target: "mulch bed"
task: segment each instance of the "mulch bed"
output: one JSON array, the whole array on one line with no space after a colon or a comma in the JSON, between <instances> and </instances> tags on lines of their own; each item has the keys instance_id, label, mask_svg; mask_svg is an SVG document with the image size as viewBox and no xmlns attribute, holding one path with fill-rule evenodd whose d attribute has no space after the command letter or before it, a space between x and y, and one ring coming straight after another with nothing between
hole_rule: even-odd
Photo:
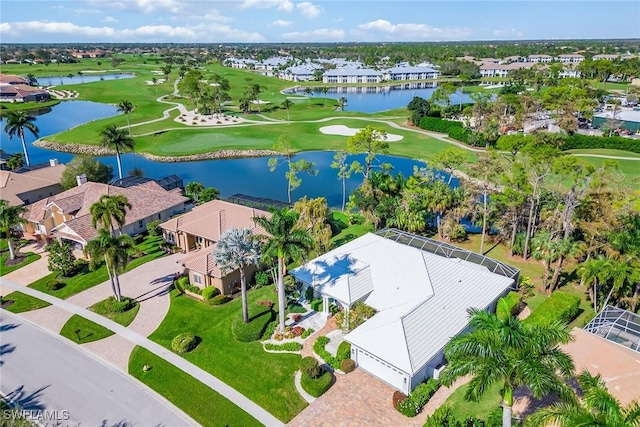
<instances>
[{"instance_id":1,"label":"mulch bed","mask_svg":"<svg viewBox=\"0 0 640 427\"><path fill-rule=\"evenodd\" d=\"M12 259L7 258L4 264L6 266L12 266L20 264L26 260L26 259L25 255L19 254L17 254L15 258L16 259L10 260Z\"/></svg>"}]
</instances>

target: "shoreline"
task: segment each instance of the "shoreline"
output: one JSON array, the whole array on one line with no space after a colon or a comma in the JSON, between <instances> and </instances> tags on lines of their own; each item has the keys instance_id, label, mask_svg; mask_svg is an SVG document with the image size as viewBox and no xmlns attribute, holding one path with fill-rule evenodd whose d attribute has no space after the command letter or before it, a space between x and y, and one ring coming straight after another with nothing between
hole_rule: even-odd
<instances>
[{"instance_id":1,"label":"shoreline","mask_svg":"<svg viewBox=\"0 0 640 427\"><path fill-rule=\"evenodd\" d=\"M151 161L169 163L197 161L206 160L227 159L257 157L276 156L281 156L282 153L272 150L252 150L224 149L222 150L203 153L179 156L162 156L146 153L135 153ZM110 149L98 146L74 143L60 143L39 139L32 144L38 147L60 152L101 157L106 156L112 156L116 155L116 151Z\"/></svg>"}]
</instances>

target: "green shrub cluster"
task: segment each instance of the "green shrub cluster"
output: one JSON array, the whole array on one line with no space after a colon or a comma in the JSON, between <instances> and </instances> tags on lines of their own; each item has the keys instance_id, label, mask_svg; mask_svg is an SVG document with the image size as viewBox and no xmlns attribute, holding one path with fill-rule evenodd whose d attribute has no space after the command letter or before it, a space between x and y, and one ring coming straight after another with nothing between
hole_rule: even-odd
<instances>
[{"instance_id":1,"label":"green shrub cluster","mask_svg":"<svg viewBox=\"0 0 640 427\"><path fill-rule=\"evenodd\" d=\"M319 397L327 391L331 386L333 381L333 377L330 371L323 371L317 378L311 377L313 376L303 374L301 377L301 385L304 390L309 394L314 397Z\"/></svg>"},{"instance_id":2,"label":"green shrub cluster","mask_svg":"<svg viewBox=\"0 0 640 427\"><path fill-rule=\"evenodd\" d=\"M216 296L220 295L220 290L213 286L210 286L205 288L201 291L201 294L205 300L209 300Z\"/></svg>"},{"instance_id":3,"label":"green shrub cluster","mask_svg":"<svg viewBox=\"0 0 640 427\"><path fill-rule=\"evenodd\" d=\"M473 145L472 142L473 138L472 137L473 132L469 129L465 128L461 122L445 120L440 118L427 116L422 118L419 123L419 127L423 129L446 134L451 138L469 145Z\"/></svg>"},{"instance_id":4,"label":"green shrub cluster","mask_svg":"<svg viewBox=\"0 0 640 427\"><path fill-rule=\"evenodd\" d=\"M351 352L351 345L348 341L344 341L339 344L339 345L336 352L336 356L339 360L343 361L350 358Z\"/></svg>"},{"instance_id":5,"label":"green shrub cluster","mask_svg":"<svg viewBox=\"0 0 640 427\"><path fill-rule=\"evenodd\" d=\"M281 344L265 343L264 345L265 349L275 351L299 351L302 349L302 345L300 343L296 342L288 342Z\"/></svg>"},{"instance_id":6,"label":"green shrub cluster","mask_svg":"<svg viewBox=\"0 0 640 427\"><path fill-rule=\"evenodd\" d=\"M442 406L436 409L432 415L427 417L426 421L423 427L502 427L502 408L499 407L489 413L486 420L470 417L462 420L457 418L450 406ZM516 419L512 419L512 426L523 426L523 423Z\"/></svg>"},{"instance_id":7,"label":"green shrub cluster","mask_svg":"<svg viewBox=\"0 0 640 427\"><path fill-rule=\"evenodd\" d=\"M305 294L305 299L307 302L311 302L313 300L314 296L314 290L312 286L308 286L305 290L304 296Z\"/></svg>"},{"instance_id":8,"label":"green shrub cluster","mask_svg":"<svg viewBox=\"0 0 640 427\"><path fill-rule=\"evenodd\" d=\"M427 381L420 384L414 389L406 400L398 402L397 409L399 412L408 417L415 417L429 400L433 396L440 386L439 381L429 377Z\"/></svg>"},{"instance_id":9,"label":"green shrub cluster","mask_svg":"<svg viewBox=\"0 0 640 427\"><path fill-rule=\"evenodd\" d=\"M496 309L496 313L497 317L501 319L505 319L514 316L519 310L523 299L523 295L517 292L511 291L506 296L499 299L497 305Z\"/></svg>"},{"instance_id":10,"label":"green shrub cluster","mask_svg":"<svg viewBox=\"0 0 640 427\"><path fill-rule=\"evenodd\" d=\"M199 294L197 295L202 295L202 289L194 285L187 285L185 289L192 293Z\"/></svg>"},{"instance_id":11,"label":"green shrub cluster","mask_svg":"<svg viewBox=\"0 0 640 427\"><path fill-rule=\"evenodd\" d=\"M249 317L250 321L246 324L243 322L242 313L238 313L232 324L232 331L236 340L242 342L252 342L261 339L268 326L275 318L275 312L270 309L263 306L253 305L249 313Z\"/></svg>"},{"instance_id":12,"label":"green shrub cluster","mask_svg":"<svg viewBox=\"0 0 640 427\"><path fill-rule=\"evenodd\" d=\"M535 325L538 324L547 324L555 321L559 321L566 324L570 323L579 313L580 297L578 296L559 291L554 292L523 321L526 323Z\"/></svg>"},{"instance_id":13,"label":"green shrub cluster","mask_svg":"<svg viewBox=\"0 0 640 427\"><path fill-rule=\"evenodd\" d=\"M308 375L314 378L318 377L320 374L320 369L318 361L315 357L308 356L301 359L299 367L300 370L303 375Z\"/></svg>"},{"instance_id":14,"label":"green shrub cluster","mask_svg":"<svg viewBox=\"0 0 640 427\"><path fill-rule=\"evenodd\" d=\"M296 302L291 302L287 305L287 309L289 313L305 313L308 311L303 306Z\"/></svg>"},{"instance_id":15,"label":"green shrub cluster","mask_svg":"<svg viewBox=\"0 0 640 427\"><path fill-rule=\"evenodd\" d=\"M104 304L104 308L107 312L114 313L122 313L130 310L135 307L136 303L137 303L135 299L126 297L122 297L121 301L117 301L113 295L107 298Z\"/></svg>"},{"instance_id":16,"label":"green shrub cluster","mask_svg":"<svg viewBox=\"0 0 640 427\"><path fill-rule=\"evenodd\" d=\"M171 346L174 352L182 354L193 350L198 344L198 339L193 334L187 333L182 333L175 337L172 341Z\"/></svg>"},{"instance_id":17,"label":"green shrub cluster","mask_svg":"<svg viewBox=\"0 0 640 427\"><path fill-rule=\"evenodd\" d=\"M49 280L46 285L46 290L52 292L61 289L67 285L63 282L59 282L56 278Z\"/></svg>"},{"instance_id":18,"label":"green shrub cluster","mask_svg":"<svg viewBox=\"0 0 640 427\"><path fill-rule=\"evenodd\" d=\"M209 305L221 305L231 301L233 299L229 297L224 295L218 295L216 296L215 296L209 300L208 301Z\"/></svg>"},{"instance_id":19,"label":"green shrub cluster","mask_svg":"<svg viewBox=\"0 0 640 427\"><path fill-rule=\"evenodd\" d=\"M597 136L593 136L578 134L574 134L567 137L561 147L561 150L584 149L615 149L628 151L636 153L640 153L640 140L627 138L616 136L607 137Z\"/></svg>"},{"instance_id":20,"label":"green shrub cluster","mask_svg":"<svg viewBox=\"0 0 640 427\"><path fill-rule=\"evenodd\" d=\"M190 279L186 276L182 276L175 281L174 285L176 289L179 293L184 293L185 288L190 285L189 280Z\"/></svg>"},{"instance_id":21,"label":"green shrub cluster","mask_svg":"<svg viewBox=\"0 0 640 427\"><path fill-rule=\"evenodd\" d=\"M149 236L154 237L162 235L162 229L160 228L161 220L155 220L148 223L146 228Z\"/></svg>"},{"instance_id":22,"label":"green shrub cluster","mask_svg":"<svg viewBox=\"0 0 640 427\"><path fill-rule=\"evenodd\" d=\"M304 339L308 338L311 335L316 331L312 328L307 328L309 329L305 329L301 335L301 338Z\"/></svg>"},{"instance_id":23,"label":"green shrub cluster","mask_svg":"<svg viewBox=\"0 0 640 427\"><path fill-rule=\"evenodd\" d=\"M319 312L322 311L323 307L323 300L321 299L314 299L316 300L312 300L310 304L312 310L315 311Z\"/></svg>"},{"instance_id":24,"label":"green shrub cluster","mask_svg":"<svg viewBox=\"0 0 640 427\"><path fill-rule=\"evenodd\" d=\"M269 282L269 276L267 272L261 270L256 272L254 276L254 281L257 289L268 284Z\"/></svg>"}]
</instances>

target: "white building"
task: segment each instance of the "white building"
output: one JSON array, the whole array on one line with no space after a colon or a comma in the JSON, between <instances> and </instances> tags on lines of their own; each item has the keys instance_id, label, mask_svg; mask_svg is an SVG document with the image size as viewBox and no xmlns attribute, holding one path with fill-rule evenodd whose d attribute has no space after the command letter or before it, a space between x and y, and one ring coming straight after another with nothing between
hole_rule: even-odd
<instances>
[{"instance_id":1,"label":"white building","mask_svg":"<svg viewBox=\"0 0 640 427\"><path fill-rule=\"evenodd\" d=\"M425 66L395 66L384 71L385 79L397 81L408 80L418 80L437 79L439 76L439 71L431 67Z\"/></svg>"},{"instance_id":2,"label":"white building","mask_svg":"<svg viewBox=\"0 0 640 427\"><path fill-rule=\"evenodd\" d=\"M536 54L532 55L527 56L527 62L536 63L549 63L553 61L553 57L549 55L543 54Z\"/></svg>"},{"instance_id":3,"label":"white building","mask_svg":"<svg viewBox=\"0 0 640 427\"><path fill-rule=\"evenodd\" d=\"M328 308L332 302L346 309L359 301L377 310L376 314L344 337L352 345L351 358L356 361L359 367L406 394L427 378L436 376L444 363L444 347L454 337L464 332L468 326L468 308L494 310L498 299L515 286L519 270L488 258L447 244L396 230L387 229L375 234L367 234L325 254L290 272L295 278L306 286L312 286L317 294L323 298L323 308L328 314Z\"/></svg>"},{"instance_id":4,"label":"white building","mask_svg":"<svg viewBox=\"0 0 640 427\"><path fill-rule=\"evenodd\" d=\"M380 83L385 78L381 71L365 68L360 68L356 69L352 68L341 68L326 71L323 75L323 83Z\"/></svg>"},{"instance_id":5,"label":"white building","mask_svg":"<svg viewBox=\"0 0 640 427\"><path fill-rule=\"evenodd\" d=\"M479 66L479 70L482 77L500 77L502 78L507 77L509 72L516 69L525 68L532 68L532 63L518 62L499 64L488 62Z\"/></svg>"},{"instance_id":6,"label":"white building","mask_svg":"<svg viewBox=\"0 0 640 427\"><path fill-rule=\"evenodd\" d=\"M563 54L558 56L557 55L556 60L564 64L577 64L583 61L586 58L582 55L578 54Z\"/></svg>"}]
</instances>

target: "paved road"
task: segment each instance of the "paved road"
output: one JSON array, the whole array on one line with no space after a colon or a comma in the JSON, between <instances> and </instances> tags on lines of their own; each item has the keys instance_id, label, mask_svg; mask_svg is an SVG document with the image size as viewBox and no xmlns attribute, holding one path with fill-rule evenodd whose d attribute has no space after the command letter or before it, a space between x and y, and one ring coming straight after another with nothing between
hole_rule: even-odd
<instances>
[{"instance_id":1,"label":"paved road","mask_svg":"<svg viewBox=\"0 0 640 427\"><path fill-rule=\"evenodd\" d=\"M160 397L136 381L105 364L74 345L39 328L3 310L0 314L0 329L2 333L0 390L10 399L14 399L22 409L56 411L62 421L61 426L75 426L80 423L84 426L188 426L197 424L167 405ZM69 420L62 420L65 416L67 410ZM53 422L44 425L58 425Z\"/></svg>"}]
</instances>

